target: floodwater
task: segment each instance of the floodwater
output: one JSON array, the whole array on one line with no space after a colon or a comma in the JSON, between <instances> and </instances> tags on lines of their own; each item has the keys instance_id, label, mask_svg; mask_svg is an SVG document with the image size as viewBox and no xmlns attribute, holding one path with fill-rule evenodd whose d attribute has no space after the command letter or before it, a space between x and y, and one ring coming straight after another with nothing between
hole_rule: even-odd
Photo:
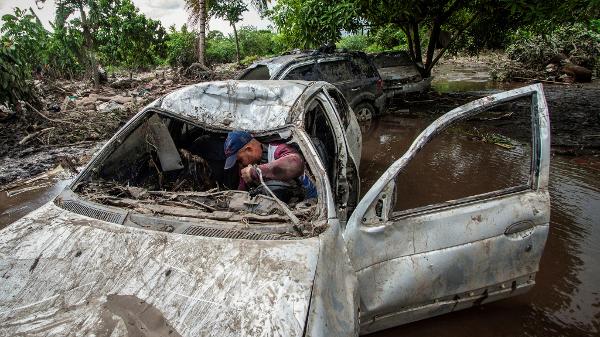
<instances>
[{"instance_id":1,"label":"floodwater","mask_svg":"<svg viewBox=\"0 0 600 337\"><path fill-rule=\"evenodd\" d=\"M552 157L550 174L551 218L550 232L533 290L524 295L429 319L373 334L372 336L526 336L600 336L600 159L596 157L568 157L556 155ZM501 128L498 123L488 123L480 120L450 129L428 145L399 178L396 210L402 210L528 183L530 151L526 135L507 132L511 128ZM410 117L392 114L375 120L365 129L361 173L363 194L391 163L401 156L418 133L433 120L428 117ZM67 183L67 178L34 181L12 197L0 191L0 229L56 196ZM440 91L456 91L498 89L481 70L470 73L450 73L435 80L433 87Z\"/></svg>"}]
</instances>

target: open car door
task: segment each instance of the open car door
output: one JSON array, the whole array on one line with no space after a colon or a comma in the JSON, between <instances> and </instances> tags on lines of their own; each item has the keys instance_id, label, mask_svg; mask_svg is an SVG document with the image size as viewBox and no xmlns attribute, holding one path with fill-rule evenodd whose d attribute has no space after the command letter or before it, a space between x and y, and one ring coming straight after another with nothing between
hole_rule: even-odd
<instances>
[{"instance_id":1,"label":"open car door","mask_svg":"<svg viewBox=\"0 0 600 337\"><path fill-rule=\"evenodd\" d=\"M532 287L549 230L550 205L548 189L550 150L549 119L547 106L541 85L536 84L482 98L448 112L426 128L415 140L405 154L392 164L365 195L349 218L344 235L359 282L361 335L371 332L522 293ZM399 212L393 211L396 188L404 182L396 178L407 166L416 154L443 130L487 110L509 104L517 100L526 100L531 109L531 166L525 167L526 183L520 185ZM436 193L436 187L423 184L419 188L432 193ZM448 167L447 174L454 173Z\"/></svg>"}]
</instances>

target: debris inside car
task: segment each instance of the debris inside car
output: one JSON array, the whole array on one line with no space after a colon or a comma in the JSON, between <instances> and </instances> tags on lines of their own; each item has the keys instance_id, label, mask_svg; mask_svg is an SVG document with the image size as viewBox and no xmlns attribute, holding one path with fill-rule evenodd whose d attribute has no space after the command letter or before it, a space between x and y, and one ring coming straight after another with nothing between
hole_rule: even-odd
<instances>
[{"instance_id":1,"label":"debris inside car","mask_svg":"<svg viewBox=\"0 0 600 337\"><path fill-rule=\"evenodd\" d=\"M180 220L194 221L200 219L219 222L228 222L240 224L248 230L263 224L269 224L269 232L283 237L313 235L317 229L309 223L315 219L317 199L304 199L301 195L282 202L271 192L278 186L262 184L259 190L241 191L235 190L239 180L238 169L225 170L223 149L226 133L209 130L182 120L153 113L116 146L91 175L80 182L74 191L84 198L95 203L132 210L136 213L164 217L174 217ZM278 135L264 138L271 140Z\"/></svg>"}]
</instances>

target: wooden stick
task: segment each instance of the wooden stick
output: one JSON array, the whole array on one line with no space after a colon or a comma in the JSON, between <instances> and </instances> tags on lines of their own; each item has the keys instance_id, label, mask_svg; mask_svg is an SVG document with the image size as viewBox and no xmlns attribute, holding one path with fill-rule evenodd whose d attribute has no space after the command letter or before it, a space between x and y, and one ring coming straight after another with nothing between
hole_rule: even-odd
<instances>
[{"instance_id":1,"label":"wooden stick","mask_svg":"<svg viewBox=\"0 0 600 337\"><path fill-rule=\"evenodd\" d=\"M62 120L58 120L52 119L48 117L43 114L37 109L31 105L27 102L24 102L24 103L27 107L31 109L43 118L51 122L58 123L66 123L74 125L76 125L75 123L68 121Z\"/></svg>"},{"instance_id":2,"label":"wooden stick","mask_svg":"<svg viewBox=\"0 0 600 337\"><path fill-rule=\"evenodd\" d=\"M560 82L547 80L538 79L534 78L522 77L516 77L516 76L511 78L518 80L536 81L546 83L556 84L565 85L571 85L571 83Z\"/></svg>"},{"instance_id":3,"label":"wooden stick","mask_svg":"<svg viewBox=\"0 0 600 337\"><path fill-rule=\"evenodd\" d=\"M20 141L17 143L20 145L22 145L29 141L31 139L50 130L55 129L55 127L48 127L50 128L46 128L39 131L34 132L26 136Z\"/></svg>"}]
</instances>

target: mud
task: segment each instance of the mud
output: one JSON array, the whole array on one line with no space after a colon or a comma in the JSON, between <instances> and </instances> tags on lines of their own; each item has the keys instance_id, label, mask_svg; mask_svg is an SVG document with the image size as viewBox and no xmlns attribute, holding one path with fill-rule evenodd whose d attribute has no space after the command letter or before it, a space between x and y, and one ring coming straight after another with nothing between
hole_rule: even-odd
<instances>
[{"instance_id":1,"label":"mud","mask_svg":"<svg viewBox=\"0 0 600 337\"><path fill-rule=\"evenodd\" d=\"M167 336L174 337L182 337L168 322L160 311L150 304L132 295L108 295L106 305L109 311L124 321L127 331L129 337L163 337Z\"/></svg>"}]
</instances>

